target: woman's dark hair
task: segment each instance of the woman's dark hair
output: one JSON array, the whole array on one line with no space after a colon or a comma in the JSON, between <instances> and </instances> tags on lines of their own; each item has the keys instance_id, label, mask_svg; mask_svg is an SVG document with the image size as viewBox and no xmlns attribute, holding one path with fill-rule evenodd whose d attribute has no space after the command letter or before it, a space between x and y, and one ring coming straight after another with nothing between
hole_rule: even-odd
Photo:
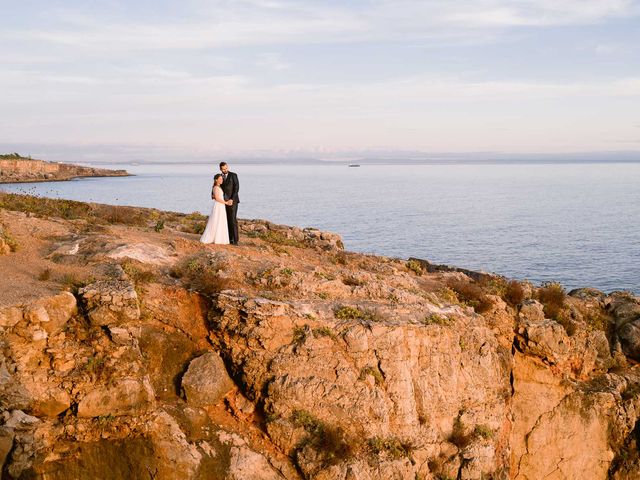
<instances>
[{"instance_id":1,"label":"woman's dark hair","mask_svg":"<svg viewBox=\"0 0 640 480\"><path fill-rule=\"evenodd\" d=\"M219 177L222 177L222 174L216 174L214 177L214 185L215 183Z\"/></svg>"},{"instance_id":2,"label":"woman's dark hair","mask_svg":"<svg viewBox=\"0 0 640 480\"><path fill-rule=\"evenodd\" d=\"M226 165L227 165L227 163L223 161L224 162L220 162L219 167L220 168L221 168Z\"/></svg>"}]
</instances>

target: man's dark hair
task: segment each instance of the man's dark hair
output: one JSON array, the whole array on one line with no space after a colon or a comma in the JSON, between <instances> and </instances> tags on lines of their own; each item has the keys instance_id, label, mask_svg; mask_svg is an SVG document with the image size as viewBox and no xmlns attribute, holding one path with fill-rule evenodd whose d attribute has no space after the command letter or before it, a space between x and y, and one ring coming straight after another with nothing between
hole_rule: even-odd
<instances>
[{"instance_id":1,"label":"man's dark hair","mask_svg":"<svg viewBox=\"0 0 640 480\"><path fill-rule=\"evenodd\" d=\"M222 167L227 165L227 163L225 162L220 162L219 167L219 168L223 168Z\"/></svg>"}]
</instances>

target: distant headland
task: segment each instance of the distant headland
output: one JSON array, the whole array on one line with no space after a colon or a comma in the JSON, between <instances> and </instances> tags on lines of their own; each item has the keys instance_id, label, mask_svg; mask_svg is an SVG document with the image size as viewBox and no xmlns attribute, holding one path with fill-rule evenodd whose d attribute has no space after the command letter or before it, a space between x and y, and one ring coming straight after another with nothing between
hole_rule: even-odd
<instances>
[{"instance_id":1,"label":"distant headland","mask_svg":"<svg viewBox=\"0 0 640 480\"><path fill-rule=\"evenodd\" d=\"M30 157L25 157L17 153L11 153L7 154L0 154L0 183L16 183L58 181L69 180L80 177L103 177L126 176L131 175L125 170L114 170L81 166L77 165L33 159Z\"/></svg>"}]
</instances>

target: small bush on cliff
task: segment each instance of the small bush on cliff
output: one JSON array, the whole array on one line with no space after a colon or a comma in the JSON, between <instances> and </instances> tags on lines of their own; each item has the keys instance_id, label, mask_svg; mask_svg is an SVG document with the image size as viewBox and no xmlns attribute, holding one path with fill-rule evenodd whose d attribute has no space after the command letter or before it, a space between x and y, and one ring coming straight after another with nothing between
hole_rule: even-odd
<instances>
[{"instance_id":1,"label":"small bush on cliff","mask_svg":"<svg viewBox=\"0 0 640 480\"><path fill-rule=\"evenodd\" d=\"M132 261L125 261L120 265L124 271L129 277L136 285L144 284L153 282L156 278L156 274L151 270L145 267L141 263Z\"/></svg>"},{"instance_id":2,"label":"small bush on cliff","mask_svg":"<svg viewBox=\"0 0 640 480\"><path fill-rule=\"evenodd\" d=\"M42 281L46 281L50 280L51 276L51 270L48 268L46 268L46 269L42 271L38 277L38 280Z\"/></svg>"},{"instance_id":3,"label":"small bush on cliff","mask_svg":"<svg viewBox=\"0 0 640 480\"><path fill-rule=\"evenodd\" d=\"M454 321L453 319L448 317L433 313L424 317L422 321L425 325L436 325L447 326L451 325Z\"/></svg>"},{"instance_id":4,"label":"small bush on cliff","mask_svg":"<svg viewBox=\"0 0 640 480\"><path fill-rule=\"evenodd\" d=\"M482 313L486 312L491 308L492 304L486 294L480 286L474 283L457 280L450 280L447 284L449 288L456 292L458 298L469 305L472 306L477 313Z\"/></svg>"},{"instance_id":5,"label":"small bush on cliff","mask_svg":"<svg viewBox=\"0 0 640 480\"><path fill-rule=\"evenodd\" d=\"M460 301L457 294L454 290L449 287L444 287L437 291L437 296L442 300L447 303L458 304Z\"/></svg>"},{"instance_id":6,"label":"small bush on cliff","mask_svg":"<svg viewBox=\"0 0 640 480\"><path fill-rule=\"evenodd\" d=\"M330 426L318 419L308 412L304 410L295 410L291 417L291 421L295 426L304 428L307 435L297 447L297 454L309 447L316 451L320 457L323 466L329 466L337 464L354 456L353 442L348 440L345 433L341 428Z\"/></svg>"},{"instance_id":7,"label":"small bush on cliff","mask_svg":"<svg viewBox=\"0 0 640 480\"><path fill-rule=\"evenodd\" d=\"M311 330L309 326L305 324L304 326L294 326L292 333L292 343L296 345L302 345L306 341L307 337L311 332Z\"/></svg>"},{"instance_id":8,"label":"small bush on cliff","mask_svg":"<svg viewBox=\"0 0 640 480\"><path fill-rule=\"evenodd\" d=\"M566 293L562 285L556 282L547 282L537 291L538 300L543 304L545 316L551 319L558 320L565 303Z\"/></svg>"},{"instance_id":9,"label":"small bush on cliff","mask_svg":"<svg viewBox=\"0 0 640 480\"><path fill-rule=\"evenodd\" d=\"M4 241L4 242L8 247L11 252L15 252L19 249L19 245L16 239L4 229L0 226L0 239Z\"/></svg>"},{"instance_id":10,"label":"small bush on cliff","mask_svg":"<svg viewBox=\"0 0 640 480\"><path fill-rule=\"evenodd\" d=\"M221 278L219 274L226 266L214 257L206 254L197 254L187 258L171 269L170 275L181 280L190 288L200 293L207 295L213 295L218 293L227 286L225 281Z\"/></svg>"},{"instance_id":11,"label":"small bush on cliff","mask_svg":"<svg viewBox=\"0 0 640 480\"><path fill-rule=\"evenodd\" d=\"M352 275L345 277L342 280L343 284L349 286L361 286L367 283L363 281Z\"/></svg>"},{"instance_id":12,"label":"small bush on cliff","mask_svg":"<svg viewBox=\"0 0 640 480\"><path fill-rule=\"evenodd\" d=\"M411 451L414 447L410 443L402 441L395 437L382 438L380 437L375 437L367 440L367 446L372 453L376 455L385 454L395 460L410 457Z\"/></svg>"},{"instance_id":13,"label":"small bush on cliff","mask_svg":"<svg viewBox=\"0 0 640 480\"><path fill-rule=\"evenodd\" d=\"M525 292L523 287L521 283L515 280L511 280L507 285L506 290L502 296L502 297L510 306L515 306L523 302L525 296Z\"/></svg>"},{"instance_id":14,"label":"small bush on cliff","mask_svg":"<svg viewBox=\"0 0 640 480\"><path fill-rule=\"evenodd\" d=\"M360 320L377 321L381 319L377 312L371 310L367 310L361 309L357 307L351 306L342 306L334 310L335 317L342 320Z\"/></svg>"},{"instance_id":15,"label":"small bush on cliff","mask_svg":"<svg viewBox=\"0 0 640 480\"><path fill-rule=\"evenodd\" d=\"M330 260L333 264L337 264L345 266L349 263L348 262L347 255L342 251L330 256Z\"/></svg>"},{"instance_id":16,"label":"small bush on cliff","mask_svg":"<svg viewBox=\"0 0 640 480\"><path fill-rule=\"evenodd\" d=\"M493 430L489 427L486 425L482 424L480 425L476 425L475 429L474 430L474 435L477 437L485 439L489 439L493 437Z\"/></svg>"},{"instance_id":17,"label":"small bush on cliff","mask_svg":"<svg viewBox=\"0 0 640 480\"><path fill-rule=\"evenodd\" d=\"M406 268L411 271L415 273L416 275L421 276L424 272L422 265L419 261L415 260L408 260L406 264Z\"/></svg>"},{"instance_id":18,"label":"small bush on cliff","mask_svg":"<svg viewBox=\"0 0 640 480\"><path fill-rule=\"evenodd\" d=\"M336 335L332 329L326 326L323 327L313 328L313 335L316 337L328 337L332 339L337 339Z\"/></svg>"}]
</instances>

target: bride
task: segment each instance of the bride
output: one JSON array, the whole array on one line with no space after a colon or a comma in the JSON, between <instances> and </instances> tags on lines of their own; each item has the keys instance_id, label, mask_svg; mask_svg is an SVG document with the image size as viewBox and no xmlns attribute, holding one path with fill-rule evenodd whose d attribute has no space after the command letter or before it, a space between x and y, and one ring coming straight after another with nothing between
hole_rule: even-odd
<instances>
[{"instance_id":1,"label":"bride","mask_svg":"<svg viewBox=\"0 0 640 480\"><path fill-rule=\"evenodd\" d=\"M229 236L225 206L233 204L231 200L225 201L222 189L220 186L223 182L223 178L222 174L216 174L214 178L214 185L212 195L215 201L205 229L201 237L200 242L208 244L212 243L217 244L229 244Z\"/></svg>"}]
</instances>

